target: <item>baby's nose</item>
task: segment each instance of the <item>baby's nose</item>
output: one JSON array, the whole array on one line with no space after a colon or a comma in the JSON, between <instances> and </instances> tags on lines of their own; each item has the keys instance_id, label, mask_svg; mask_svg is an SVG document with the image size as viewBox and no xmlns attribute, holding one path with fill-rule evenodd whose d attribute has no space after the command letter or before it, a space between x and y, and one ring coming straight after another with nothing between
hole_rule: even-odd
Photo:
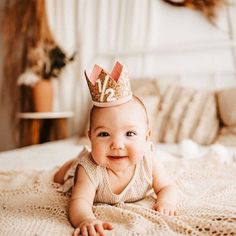
<instances>
[{"instance_id":1,"label":"baby's nose","mask_svg":"<svg viewBox=\"0 0 236 236\"><path fill-rule=\"evenodd\" d=\"M117 137L116 137L112 139L111 148L112 149L123 149L124 147L124 143L122 139L123 138Z\"/></svg>"}]
</instances>

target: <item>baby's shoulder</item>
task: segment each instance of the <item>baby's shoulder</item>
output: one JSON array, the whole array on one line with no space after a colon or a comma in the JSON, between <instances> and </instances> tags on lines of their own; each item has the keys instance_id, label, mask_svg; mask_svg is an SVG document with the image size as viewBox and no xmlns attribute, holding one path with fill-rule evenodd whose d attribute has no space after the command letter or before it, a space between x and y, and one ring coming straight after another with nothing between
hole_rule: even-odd
<instances>
[{"instance_id":1,"label":"baby's shoulder","mask_svg":"<svg viewBox=\"0 0 236 236\"><path fill-rule=\"evenodd\" d=\"M99 182L100 178L100 171L99 165L96 164L93 159L91 155L91 150L86 145L83 150L80 153L77 158L77 169L79 169L79 167L83 167L83 168L85 172L92 182L93 184L97 186Z\"/></svg>"},{"instance_id":2,"label":"baby's shoulder","mask_svg":"<svg viewBox=\"0 0 236 236\"><path fill-rule=\"evenodd\" d=\"M86 166L86 168L89 168L96 169L98 165L95 163L91 155L91 150L86 145L81 152L79 154L76 159L77 163L78 164L82 166Z\"/></svg>"},{"instance_id":3,"label":"baby's shoulder","mask_svg":"<svg viewBox=\"0 0 236 236\"><path fill-rule=\"evenodd\" d=\"M79 153L77 157L78 158L86 157L87 156L91 154L91 148L86 145L84 146L83 147L83 148Z\"/></svg>"}]
</instances>

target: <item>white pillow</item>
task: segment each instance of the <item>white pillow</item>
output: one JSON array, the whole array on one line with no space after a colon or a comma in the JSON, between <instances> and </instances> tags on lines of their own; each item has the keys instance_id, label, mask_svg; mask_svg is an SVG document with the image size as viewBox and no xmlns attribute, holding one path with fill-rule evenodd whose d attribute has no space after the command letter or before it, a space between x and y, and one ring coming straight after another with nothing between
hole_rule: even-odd
<instances>
[{"instance_id":1,"label":"white pillow","mask_svg":"<svg viewBox=\"0 0 236 236\"><path fill-rule=\"evenodd\" d=\"M218 102L219 111L220 117L224 124L228 126L231 126L236 125L236 105L235 107L236 99L236 88L232 88L234 89L228 89L220 91L216 93Z\"/></svg>"}]
</instances>

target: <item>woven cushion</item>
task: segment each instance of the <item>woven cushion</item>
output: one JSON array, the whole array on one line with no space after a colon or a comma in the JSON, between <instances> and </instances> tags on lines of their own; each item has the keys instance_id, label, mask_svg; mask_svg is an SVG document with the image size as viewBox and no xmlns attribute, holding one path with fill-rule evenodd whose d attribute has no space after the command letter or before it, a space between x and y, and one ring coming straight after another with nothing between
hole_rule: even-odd
<instances>
[{"instance_id":1,"label":"woven cushion","mask_svg":"<svg viewBox=\"0 0 236 236\"><path fill-rule=\"evenodd\" d=\"M215 140L219 126L219 121L217 117L216 101L215 98L214 93L207 91L194 90L189 88L184 88L176 85L172 85L167 87L167 89L163 95L160 103L156 119L154 128L156 135L156 142L173 143L180 142L185 139L192 139L200 144L210 144Z\"/></svg>"},{"instance_id":2,"label":"woven cushion","mask_svg":"<svg viewBox=\"0 0 236 236\"><path fill-rule=\"evenodd\" d=\"M163 142L171 143L175 143L177 141L177 137L181 123L185 115L185 112L189 103L191 99L193 94L193 90L192 89L188 89L180 88L178 96L178 99L177 99L172 111L169 116L168 121L166 128L166 131L163 138Z\"/></svg>"},{"instance_id":3,"label":"woven cushion","mask_svg":"<svg viewBox=\"0 0 236 236\"><path fill-rule=\"evenodd\" d=\"M133 94L139 97L142 96L149 96L151 95L158 96L160 95L158 83L157 84L155 80L147 79L138 79L134 80L131 80L131 87Z\"/></svg>"},{"instance_id":4,"label":"woven cushion","mask_svg":"<svg viewBox=\"0 0 236 236\"><path fill-rule=\"evenodd\" d=\"M163 138L166 130L167 123L167 119L174 105L176 98L178 94L178 87L176 86L168 86L166 90L162 96L161 99L156 119L155 118L154 132L156 136L155 137L155 141L158 142L163 142Z\"/></svg>"},{"instance_id":5,"label":"woven cushion","mask_svg":"<svg viewBox=\"0 0 236 236\"><path fill-rule=\"evenodd\" d=\"M206 102L204 105L200 118L199 122L192 136L192 139L198 143L207 145L213 143L217 135L217 134L219 127L219 121L217 117L217 113L216 102L214 94L209 93Z\"/></svg>"},{"instance_id":6,"label":"woven cushion","mask_svg":"<svg viewBox=\"0 0 236 236\"><path fill-rule=\"evenodd\" d=\"M217 98L220 117L224 124L228 126L231 126L236 125L236 105L235 107L236 99L236 88L232 88L234 89L230 89L222 90L216 93Z\"/></svg>"},{"instance_id":7,"label":"woven cushion","mask_svg":"<svg viewBox=\"0 0 236 236\"><path fill-rule=\"evenodd\" d=\"M226 127L227 126L223 127L220 131L218 136L217 137L215 142L218 143L228 146L236 146L236 126L230 126Z\"/></svg>"}]
</instances>

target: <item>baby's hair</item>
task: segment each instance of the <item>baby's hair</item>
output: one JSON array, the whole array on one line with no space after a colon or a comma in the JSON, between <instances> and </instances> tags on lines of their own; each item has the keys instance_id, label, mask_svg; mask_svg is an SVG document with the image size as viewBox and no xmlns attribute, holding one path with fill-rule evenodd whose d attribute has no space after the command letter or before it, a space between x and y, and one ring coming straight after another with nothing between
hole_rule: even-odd
<instances>
[{"instance_id":1,"label":"baby's hair","mask_svg":"<svg viewBox=\"0 0 236 236\"><path fill-rule=\"evenodd\" d=\"M146 121L148 128L149 126L149 120L147 110L143 102L135 95L133 95L132 98L132 100L136 102L141 106L145 113ZM100 107L94 106L93 106L90 111L90 117L89 115L90 120L89 125L89 131L91 128L91 122L94 111L98 109L102 109Z\"/></svg>"},{"instance_id":2,"label":"baby's hair","mask_svg":"<svg viewBox=\"0 0 236 236\"><path fill-rule=\"evenodd\" d=\"M146 107L140 98L139 98L135 95L133 95L134 102L135 101L136 101L140 104L143 109L145 113L146 120L147 124L148 127L149 125L149 119Z\"/></svg>"}]
</instances>

